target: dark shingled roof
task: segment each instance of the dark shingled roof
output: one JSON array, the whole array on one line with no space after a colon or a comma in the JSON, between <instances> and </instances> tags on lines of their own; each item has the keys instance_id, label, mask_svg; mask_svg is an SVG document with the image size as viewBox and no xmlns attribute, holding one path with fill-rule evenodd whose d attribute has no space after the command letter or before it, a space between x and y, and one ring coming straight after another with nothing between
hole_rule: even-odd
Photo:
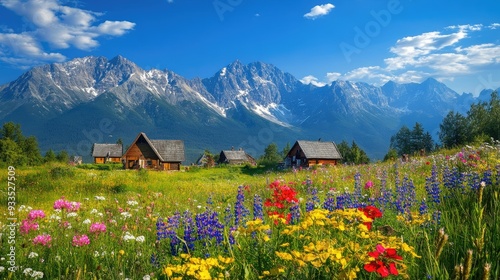
<instances>
[{"instance_id":1,"label":"dark shingled roof","mask_svg":"<svg viewBox=\"0 0 500 280\"><path fill-rule=\"evenodd\" d=\"M93 147L92 156L95 157L121 157L122 155L122 145L120 144L103 144L95 143Z\"/></svg>"},{"instance_id":2,"label":"dark shingled roof","mask_svg":"<svg viewBox=\"0 0 500 280\"><path fill-rule=\"evenodd\" d=\"M167 162L181 162L185 160L184 149L184 144L182 140L150 140L152 145L157 152L161 161Z\"/></svg>"},{"instance_id":3,"label":"dark shingled roof","mask_svg":"<svg viewBox=\"0 0 500 280\"><path fill-rule=\"evenodd\" d=\"M336 146L334 142L307 141L296 141L302 150L306 158L311 159L342 159L342 157Z\"/></svg>"},{"instance_id":4,"label":"dark shingled roof","mask_svg":"<svg viewBox=\"0 0 500 280\"><path fill-rule=\"evenodd\" d=\"M157 158L163 162L181 162L185 160L184 147L184 142L181 140L150 140L145 133L141 132L136 138L133 143L137 145L145 157L150 158Z\"/></svg>"},{"instance_id":5,"label":"dark shingled roof","mask_svg":"<svg viewBox=\"0 0 500 280\"><path fill-rule=\"evenodd\" d=\"M230 161L248 161L249 159L247 154L242 150L225 150L223 152L226 157L227 160Z\"/></svg>"}]
</instances>

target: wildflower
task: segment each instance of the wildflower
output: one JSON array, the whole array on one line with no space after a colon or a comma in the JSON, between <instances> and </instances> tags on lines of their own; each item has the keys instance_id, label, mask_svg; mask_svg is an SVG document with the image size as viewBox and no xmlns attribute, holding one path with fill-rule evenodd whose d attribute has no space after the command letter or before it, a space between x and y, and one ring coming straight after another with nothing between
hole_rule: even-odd
<instances>
[{"instance_id":1,"label":"wildflower","mask_svg":"<svg viewBox=\"0 0 500 280\"><path fill-rule=\"evenodd\" d=\"M378 244L375 251L368 253L369 256L374 258L375 260L371 261L371 262L364 265L364 269L369 272L377 272L382 278L386 277L390 275L397 275L399 274L394 261L404 259L398 255L396 250L392 248L384 248L382 245Z\"/></svg>"},{"instance_id":2,"label":"wildflower","mask_svg":"<svg viewBox=\"0 0 500 280\"><path fill-rule=\"evenodd\" d=\"M0 267L0 272L1 274L4 270L5 272L5 267L1 266Z\"/></svg>"},{"instance_id":3,"label":"wildflower","mask_svg":"<svg viewBox=\"0 0 500 280\"><path fill-rule=\"evenodd\" d=\"M90 243L90 240L88 236L83 234L81 235L77 235L73 236L72 243L73 246L76 247L80 247L91 244Z\"/></svg>"},{"instance_id":4,"label":"wildflower","mask_svg":"<svg viewBox=\"0 0 500 280\"><path fill-rule=\"evenodd\" d=\"M122 212L121 215L123 219L126 219L132 217L132 215L128 212Z\"/></svg>"},{"instance_id":5,"label":"wildflower","mask_svg":"<svg viewBox=\"0 0 500 280\"><path fill-rule=\"evenodd\" d=\"M99 222L91 225L89 231L92 233L97 233L95 234L104 233L106 232L106 225L103 223L99 223Z\"/></svg>"},{"instance_id":6,"label":"wildflower","mask_svg":"<svg viewBox=\"0 0 500 280\"><path fill-rule=\"evenodd\" d=\"M27 234L31 231L38 230L39 226L38 223L35 222L31 220L23 220L21 221L20 230L21 234Z\"/></svg>"},{"instance_id":7,"label":"wildflower","mask_svg":"<svg viewBox=\"0 0 500 280\"><path fill-rule=\"evenodd\" d=\"M382 212L377 208L373 206L367 206L363 208L358 208L358 210L362 211L365 215L367 217L373 220L373 219L382 217ZM372 222L364 222L364 225L366 225L369 231L370 229L371 231Z\"/></svg>"},{"instance_id":8,"label":"wildflower","mask_svg":"<svg viewBox=\"0 0 500 280\"><path fill-rule=\"evenodd\" d=\"M128 242L130 240L134 240L136 239L135 236L134 236L130 233L127 231L122 238L123 240Z\"/></svg>"},{"instance_id":9,"label":"wildflower","mask_svg":"<svg viewBox=\"0 0 500 280\"><path fill-rule=\"evenodd\" d=\"M143 236L139 236L135 238L136 242L140 242L141 243L145 241L145 237Z\"/></svg>"},{"instance_id":10,"label":"wildflower","mask_svg":"<svg viewBox=\"0 0 500 280\"><path fill-rule=\"evenodd\" d=\"M53 207L55 209L69 209L70 207L70 202L66 200L63 198L62 198L55 201Z\"/></svg>"},{"instance_id":11,"label":"wildflower","mask_svg":"<svg viewBox=\"0 0 500 280\"><path fill-rule=\"evenodd\" d=\"M41 219L46 217L46 216L43 210L31 210L28 215L28 219L30 220L34 220L39 218Z\"/></svg>"},{"instance_id":12,"label":"wildflower","mask_svg":"<svg viewBox=\"0 0 500 280\"><path fill-rule=\"evenodd\" d=\"M72 213L69 213L68 212L67 217L76 217L79 215L75 212L70 212Z\"/></svg>"},{"instance_id":13,"label":"wildflower","mask_svg":"<svg viewBox=\"0 0 500 280\"><path fill-rule=\"evenodd\" d=\"M30 252L28 256L29 259L36 258L39 256L36 252Z\"/></svg>"},{"instance_id":14,"label":"wildflower","mask_svg":"<svg viewBox=\"0 0 500 280\"><path fill-rule=\"evenodd\" d=\"M366 182L364 187L365 189L369 189L373 187L374 186L373 182L369 180L369 181Z\"/></svg>"},{"instance_id":15,"label":"wildflower","mask_svg":"<svg viewBox=\"0 0 500 280\"><path fill-rule=\"evenodd\" d=\"M131 206L135 206L138 205L138 202L134 200L129 200L128 202L127 200L127 205Z\"/></svg>"},{"instance_id":16,"label":"wildflower","mask_svg":"<svg viewBox=\"0 0 500 280\"><path fill-rule=\"evenodd\" d=\"M91 220L90 219L86 219L81 223L86 224L90 224L91 222Z\"/></svg>"},{"instance_id":17,"label":"wildflower","mask_svg":"<svg viewBox=\"0 0 500 280\"><path fill-rule=\"evenodd\" d=\"M35 237L32 241L35 245L39 244L43 246L50 247L52 239L50 235L46 234L42 234Z\"/></svg>"},{"instance_id":18,"label":"wildflower","mask_svg":"<svg viewBox=\"0 0 500 280\"><path fill-rule=\"evenodd\" d=\"M95 200L100 201L104 201L105 199L105 197L103 196L95 196L95 198L94 196Z\"/></svg>"}]
</instances>

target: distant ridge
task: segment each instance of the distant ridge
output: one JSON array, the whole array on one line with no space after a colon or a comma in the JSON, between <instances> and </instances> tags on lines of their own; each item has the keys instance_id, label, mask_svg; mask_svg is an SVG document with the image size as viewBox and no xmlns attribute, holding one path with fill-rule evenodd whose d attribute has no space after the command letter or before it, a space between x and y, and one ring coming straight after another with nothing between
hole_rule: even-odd
<instances>
[{"instance_id":1,"label":"distant ridge","mask_svg":"<svg viewBox=\"0 0 500 280\"><path fill-rule=\"evenodd\" d=\"M350 142L354 140L373 159L381 159L388 149L389 139L403 124L411 127L418 121L435 137L441 121L449 110L465 113L472 102L488 98L492 91L487 89L476 98L469 94L458 94L439 81L430 78L420 83L399 84L391 81L380 87L364 83L338 80L324 87L303 84L293 76L272 65L261 62L253 62L246 65L237 60L221 69L211 77L205 78L187 79L169 70L144 70L131 61L121 56L111 58L87 56L62 63L49 64L33 68L11 82L0 86L0 120L21 123L24 133L37 136L42 149L67 150L71 153L88 159L92 142L113 142L120 138L127 144L141 130L156 138L185 140L187 163L193 162L203 150L208 149L218 152L227 146L240 146L253 156L259 156L268 144L274 142L281 146L299 139L326 139L339 142L343 140Z\"/></svg>"}]
</instances>

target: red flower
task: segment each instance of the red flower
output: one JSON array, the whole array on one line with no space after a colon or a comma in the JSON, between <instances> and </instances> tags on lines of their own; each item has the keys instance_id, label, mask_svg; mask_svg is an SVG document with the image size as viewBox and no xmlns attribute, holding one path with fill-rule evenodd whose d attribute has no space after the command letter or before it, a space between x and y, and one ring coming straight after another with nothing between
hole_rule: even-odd
<instances>
[{"instance_id":1,"label":"red flower","mask_svg":"<svg viewBox=\"0 0 500 280\"><path fill-rule=\"evenodd\" d=\"M398 271L394 262L384 263L384 260L389 259L400 260L404 259L397 254L396 250L392 248L384 248L382 245L378 244L375 251L371 252L367 252L369 256L375 258L375 260L368 263L364 265L364 269L368 272L376 272L383 278L384 278L390 275L398 275Z\"/></svg>"},{"instance_id":2,"label":"red flower","mask_svg":"<svg viewBox=\"0 0 500 280\"><path fill-rule=\"evenodd\" d=\"M369 218L373 219L382 217L382 212L377 208L373 206L367 206L363 208L358 208L358 210L363 211L365 215Z\"/></svg>"}]
</instances>

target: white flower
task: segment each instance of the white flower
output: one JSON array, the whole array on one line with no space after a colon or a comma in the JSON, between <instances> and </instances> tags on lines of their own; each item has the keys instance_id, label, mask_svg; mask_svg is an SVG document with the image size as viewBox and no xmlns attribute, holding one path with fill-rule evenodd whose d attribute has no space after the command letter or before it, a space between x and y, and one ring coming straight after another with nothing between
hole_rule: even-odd
<instances>
[{"instance_id":1,"label":"white flower","mask_svg":"<svg viewBox=\"0 0 500 280\"><path fill-rule=\"evenodd\" d=\"M30 252L28 256L28 258L31 258L29 259L34 258L35 258L39 256L36 252Z\"/></svg>"},{"instance_id":2,"label":"white flower","mask_svg":"<svg viewBox=\"0 0 500 280\"><path fill-rule=\"evenodd\" d=\"M151 279L150 275L145 275L143 278L143 280L150 280Z\"/></svg>"},{"instance_id":3,"label":"white flower","mask_svg":"<svg viewBox=\"0 0 500 280\"><path fill-rule=\"evenodd\" d=\"M1 274L4 270L5 272L5 267L1 266L0 267L0 272Z\"/></svg>"},{"instance_id":4,"label":"white flower","mask_svg":"<svg viewBox=\"0 0 500 280\"><path fill-rule=\"evenodd\" d=\"M33 270L30 268L26 268L25 270L24 268L23 275L24 273L27 277Z\"/></svg>"},{"instance_id":5,"label":"white flower","mask_svg":"<svg viewBox=\"0 0 500 280\"><path fill-rule=\"evenodd\" d=\"M124 236L122 238L123 240L128 242L130 240L135 240L135 237L131 234L129 232L125 232Z\"/></svg>"},{"instance_id":6,"label":"white flower","mask_svg":"<svg viewBox=\"0 0 500 280\"><path fill-rule=\"evenodd\" d=\"M94 257L96 257L96 258L100 256L100 253L98 251L94 251Z\"/></svg>"},{"instance_id":7,"label":"white flower","mask_svg":"<svg viewBox=\"0 0 500 280\"><path fill-rule=\"evenodd\" d=\"M53 214L48 218L51 220L61 220L61 217L57 215Z\"/></svg>"},{"instance_id":8,"label":"white flower","mask_svg":"<svg viewBox=\"0 0 500 280\"><path fill-rule=\"evenodd\" d=\"M30 276L33 278L38 279L42 279L44 275L44 273L40 271L33 271Z\"/></svg>"},{"instance_id":9,"label":"white flower","mask_svg":"<svg viewBox=\"0 0 500 280\"><path fill-rule=\"evenodd\" d=\"M91 220L90 219L86 219L81 223L86 224L90 224L91 222Z\"/></svg>"},{"instance_id":10,"label":"white flower","mask_svg":"<svg viewBox=\"0 0 500 280\"><path fill-rule=\"evenodd\" d=\"M76 217L79 215L75 212L71 212L67 214L67 217Z\"/></svg>"},{"instance_id":11,"label":"white flower","mask_svg":"<svg viewBox=\"0 0 500 280\"><path fill-rule=\"evenodd\" d=\"M121 215L123 219L126 219L132 217L132 215L128 212L122 212Z\"/></svg>"},{"instance_id":12,"label":"white flower","mask_svg":"<svg viewBox=\"0 0 500 280\"><path fill-rule=\"evenodd\" d=\"M98 213L98 210L94 208L94 210L93 208L90 212L90 214L94 214Z\"/></svg>"},{"instance_id":13,"label":"white flower","mask_svg":"<svg viewBox=\"0 0 500 280\"><path fill-rule=\"evenodd\" d=\"M105 199L105 197L103 196L95 196L95 199L99 201L104 201Z\"/></svg>"},{"instance_id":14,"label":"white flower","mask_svg":"<svg viewBox=\"0 0 500 280\"><path fill-rule=\"evenodd\" d=\"M57 262L61 261L61 258L58 254L57 256L56 254L55 259Z\"/></svg>"},{"instance_id":15,"label":"white flower","mask_svg":"<svg viewBox=\"0 0 500 280\"><path fill-rule=\"evenodd\" d=\"M127 200L127 204L130 206L134 206L138 205L138 202L133 200L129 200L128 202Z\"/></svg>"},{"instance_id":16,"label":"white flower","mask_svg":"<svg viewBox=\"0 0 500 280\"><path fill-rule=\"evenodd\" d=\"M139 236L135 238L136 241L141 243L145 241L145 237L143 236Z\"/></svg>"},{"instance_id":17,"label":"white flower","mask_svg":"<svg viewBox=\"0 0 500 280\"><path fill-rule=\"evenodd\" d=\"M486 185L487 184L483 181L481 181L480 185L481 187L485 187Z\"/></svg>"}]
</instances>

